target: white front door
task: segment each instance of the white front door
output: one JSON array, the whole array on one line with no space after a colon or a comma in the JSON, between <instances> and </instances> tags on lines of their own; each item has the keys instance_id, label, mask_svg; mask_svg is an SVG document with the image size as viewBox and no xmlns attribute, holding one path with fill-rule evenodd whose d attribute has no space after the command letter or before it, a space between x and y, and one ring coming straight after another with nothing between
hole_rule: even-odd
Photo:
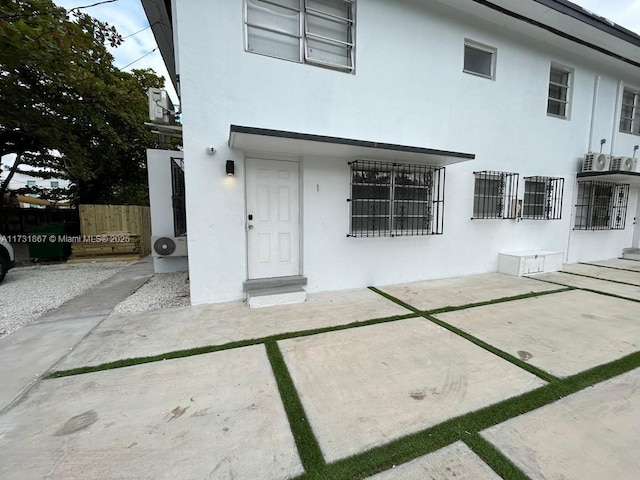
<instances>
[{"instance_id":1,"label":"white front door","mask_svg":"<svg viewBox=\"0 0 640 480\"><path fill-rule=\"evenodd\" d=\"M290 161L281 161L246 158L247 217L248 275L250 279L300 275L300 267L299 163Z\"/></svg>"}]
</instances>

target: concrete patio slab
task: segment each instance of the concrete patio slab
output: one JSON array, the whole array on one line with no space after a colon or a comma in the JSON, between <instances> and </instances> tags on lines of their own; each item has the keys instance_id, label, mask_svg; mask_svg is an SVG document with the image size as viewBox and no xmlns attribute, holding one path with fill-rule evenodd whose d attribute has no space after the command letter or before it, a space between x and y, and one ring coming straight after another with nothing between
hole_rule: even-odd
<instances>
[{"instance_id":1,"label":"concrete patio slab","mask_svg":"<svg viewBox=\"0 0 640 480\"><path fill-rule=\"evenodd\" d=\"M127 358L157 355L171 351L211 345L220 345L236 341L260 338L282 333L328 327L366 320L408 314L408 310L367 289L313 294L309 295L306 303L280 306L258 309L250 309L242 302L178 308L134 314L112 315L105 321L55 368L59 370L99 364Z\"/></svg>"},{"instance_id":2,"label":"concrete patio slab","mask_svg":"<svg viewBox=\"0 0 640 480\"><path fill-rule=\"evenodd\" d=\"M554 290L559 288L552 285L547 285L536 282L528 278L511 276L497 273L427 281L381 287L381 290L422 311L436 309L451 306L458 306L531 293Z\"/></svg>"},{"instance_id":3,"label":"concrete patio slab","mask_svg":"<svg viewBox=\"0 0 640 480\"><path fill-rule=\"evenodd\" d=\"M607 280L615 282L622 282L640 286L640 272L627 271L619 269L606 267L582 264L565 264L562 269L563 272L588 276L604 280Z\"/></svg>"},{"instance_id":4,"label":"concrete patio slab","mask_svg":"<svg viewBox=\"0 0 640 480\"><path fill-rule=\"evenodd\" d=\"M564 377L622 357L640 349L640 321L638 317L638 303L583 291L574 290L567 292L480 307L435 315L436 317L473 335L482 340L554 375Z\"/></svg>"},{"instance_id":5,"label":"concrete patio slab","mask_svg":"<svg viewBox=\"0 0 640 480\"><path fill-rule=\"evenodd\" d=\"M28 325L0 340L0 411L6 408L32 386L38 379L43 374L64 355L70 351L82 338L104 318L103 316L67 320L37 325Z\"/></svg>"},{"instance_id":6,"label":"concrete patio slab","mask_svg":"<svg viewBox=\"0 0 640 480\"><path fill-rule=\"evenodd\" d=\"M640 300L640 286L620 284L608 281L591 278L582 276L559 272L552 272L554 273L536 274L533 278L540 280L547 281L567 286L594 290L606 293L618 295L629 299Z\"/></svg>"},{"instance_id":7,"label":"concrete patio slab","mask_svg":"<svg viewBox=\"0 0 640 480\"><path fill-rule=\"evenodd\" d=\"M419 431L460 415L544 385L544 381L423 318L399 321L285 340L278 342L314 432L327 461L332 461L358 453L411 433Z\"/></svg>"},{"instance_id":8,"label":"concrete patio slab","mask_svg":"<svg viewBox=\"0 0 640 480\"><path fill-rule=\"evenodd\" d=\"M426 479L433 480L498 480L502 479L463 443L458 441L453 444L434 452L392 469L370 477L369 480L422 480Z\"/></svg>"},{"instance_id":9,"label":"concrete patio slab","mask_svg":"<svg viewBox=\"0 0 640 480\"><path fill-rule=\"evenodd\" d=\"M595 265L612 268L622 269L627 270L640 271L640 261L617 258L615 259L605 260L601 261L585 262L586 264Z\"/></svg>"},{"instance_id":10,"label":"concrete patio slab","mask_svg":"<svg viewBox=\"0 0 640 480\"><path fill-rule=\"evenodd\" d=\"M0 417L0 477L6 480L40 478L67 480L117 479L194 479L213 478L255 479L258 471L260 478L271 479L289 478L303 471L264 347L253 346L228 351L41 382L29 392L24 401Z\"/></svg>"},{"instance_id":11,"label":"concrete patio slab","mask_svg":"<svg viewBox=\"0 0 640 480\"><path fill-rule=\"evenodd\" d=\"M600 480L604 479L637 480L640 466L640 404L637 400L640 395L640 368L628 373L576 393L551 404L488 429L481 434L505 454L533 480L560 479Z\"/></svg>"}]
</instances>

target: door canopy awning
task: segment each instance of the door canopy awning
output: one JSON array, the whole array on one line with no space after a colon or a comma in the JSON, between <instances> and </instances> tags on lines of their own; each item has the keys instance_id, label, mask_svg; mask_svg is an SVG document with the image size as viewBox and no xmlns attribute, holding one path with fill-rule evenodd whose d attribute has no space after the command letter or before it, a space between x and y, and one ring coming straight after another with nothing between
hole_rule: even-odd
<instances>
[{"instance_id":1,"label":"door canopy awning","mask_svg":"<svg viewBox=\"0 0 640 480\"><path fill-rule=\"evenodd\" d=\"M230 130L229 144L230 148L256 154L266 153L302 156L313 156L343 158L350 160L359 159L365 159L406 162L439 166L443 166L476 159L474 154L449 151L420 147L375 142L345 138L241 126L231 125Z\"/></svg>"}]
</instances>

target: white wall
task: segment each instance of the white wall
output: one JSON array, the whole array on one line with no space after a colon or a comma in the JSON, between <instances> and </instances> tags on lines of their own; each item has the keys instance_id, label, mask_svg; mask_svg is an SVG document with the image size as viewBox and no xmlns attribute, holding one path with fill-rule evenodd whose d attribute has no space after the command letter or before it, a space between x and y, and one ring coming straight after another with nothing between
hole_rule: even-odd
<instances>
[{"instance_id":1,"label":"white wall","mask_svg":"<svg viewBox=\"0 0 640 480\"><path fill-rule=\"evenodd\" d=\"M178 151L151 149L147 149L147 162L149 185L149 193L152 236L174 236L174 231L172 201L171 158L183 158L183 153ZM188 261L186 257L167 257L163 258L154 258L154 273L167 273L183 271L188 271Z\"/></svg>"},{"instance_id":2,"label":"white wall","mask_svg":"<svg viewBox=\"0 0 640 480\"><path fill-rule=\"evenodd\" d=\"M509 31L434 2L359 0L357 16L356 75L352 75L243 52L242 2L177 0L179 40L189 232L191 295L193 304L241 299L243 281L247 279L243 152L228 149L229 125L233 124L474 153L477 160L447 167L444 236L368 239L346 238L349 223L347 203L349 176L345 159L302 158L303 232L303 274L309 278L308 291L315 291L495 271L499 252L535 249L566 251L569 238L580 244L571 250L571 260L576 261L599 255L618 256L622 248L630 245L631 220L624 232L572 232L575 171L588 147L594 79L601 76L594 139L606 138L610 147L618 119L614 117L618 80L640 84L639 76L630 77L626 67L616 71L598 62L596 53L590 58L529 40L517 30ZM523 195L525 175L563 176L566 180L562 221L471 220L474 170L511 170L520 173L520 199ZM551 60L575 69L570 121L546 116L549 67ZM496 80L489 80L462 73L463 43L466 37L498 48ZM615 133L615 154L627 156L639 137ZM224 162L229 159L236 160L236 177L224 176ZM606 251L590 240L607 235ZM204 148L212 143L219 152L212 158Z\"/></svg>"}]
</instances>

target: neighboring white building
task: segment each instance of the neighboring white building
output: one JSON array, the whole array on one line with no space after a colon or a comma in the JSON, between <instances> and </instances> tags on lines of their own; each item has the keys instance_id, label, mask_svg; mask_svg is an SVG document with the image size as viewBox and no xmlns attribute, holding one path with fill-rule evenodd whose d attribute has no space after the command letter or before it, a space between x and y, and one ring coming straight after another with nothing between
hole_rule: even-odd
<instances>
[{"instance_id":1,"label":"neighboring white building","mask_svg":"<svg viewBox=\"0 0 640 480\"><path fill-rule=\"evenodd\" d=\"M244 282L263 278L305 277L308 293L497 271L500 253L526 251L558 252L566 263L619 257L625 247L638 247L640 227L633 225L640 206L640 174L635 171L580 173L586 152L601 152L616 157L640 157L633 147L640 143L640 36L564 0L401 0L142 0L170 70L174 66L182 106L191 299L194 304L221 302L245 298ZM227 162L233 162L235 176L226 175ZM608 158L595 156L595 167Z\"/></svg>"},{"instance_id":2,"label":"neighboring white building","mask_svg":"<svg viewBox=\"0 0 640 480\"><path fill-rule=\"evenodd\" d=\"M37 172L35 170L33 175L29 175L21 173L14 174L9 184L9 190L14 191L24 188L31 187L35 187L52 190L60 188L63 189L68 189L70 185L70 180L56 178L50 179L45 179L36 176ZM9 155L3 157L1 162L2 168L0 172L0 184L8 177L9 169L12 165L16 155ZM21 207L28 208L44 208L34 204L21 203ZM64 198L60 200L66 201Z\"/></svg>"}]
</instances>

